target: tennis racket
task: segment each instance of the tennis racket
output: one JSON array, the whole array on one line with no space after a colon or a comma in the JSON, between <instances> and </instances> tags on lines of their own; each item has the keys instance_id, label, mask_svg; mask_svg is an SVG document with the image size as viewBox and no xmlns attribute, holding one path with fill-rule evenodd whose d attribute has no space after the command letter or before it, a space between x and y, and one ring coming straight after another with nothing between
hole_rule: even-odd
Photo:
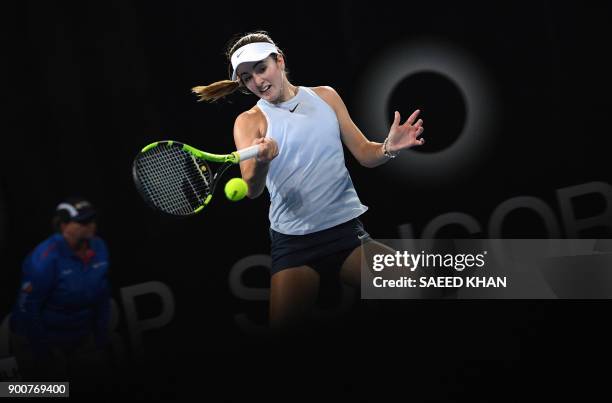
<instances>
[{"instance_id":1,"label":"tennis racket","mask_svg":"<svg viewBox=\"0 0 612 403\"><path fill-rule=\"evenodd\" d=\"M224 173L230 166L257 156L259 146L256 145L224 155L208 153L177 141L168 140L151 143L142 149L135 157L132 169L133 179L137 189L144 200L153 209L175 216L190 216L198 213L210 203L216 186ZM221 164L214 174L207 162L213 162Z\"/></svg>"}]
</instances>

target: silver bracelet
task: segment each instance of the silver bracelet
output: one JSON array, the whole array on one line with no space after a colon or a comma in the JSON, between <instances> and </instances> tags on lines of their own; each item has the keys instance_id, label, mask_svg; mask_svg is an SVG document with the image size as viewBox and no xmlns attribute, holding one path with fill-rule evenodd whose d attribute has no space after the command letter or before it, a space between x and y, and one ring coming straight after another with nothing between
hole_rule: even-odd
<instances>
[{"instance_id":1,"label":"silver bracelet","mask_svg":"<svg viewBox=\"0 0 612 403\"><path fill-rule=\"evenodd\" d=\"M387 146L389 137L388 137L384 140L383 145L383 152L386 157L391 158L395 158L399 153L399 151L395 153L392 153L387 150Z\"/></svg>"}]
</instances>

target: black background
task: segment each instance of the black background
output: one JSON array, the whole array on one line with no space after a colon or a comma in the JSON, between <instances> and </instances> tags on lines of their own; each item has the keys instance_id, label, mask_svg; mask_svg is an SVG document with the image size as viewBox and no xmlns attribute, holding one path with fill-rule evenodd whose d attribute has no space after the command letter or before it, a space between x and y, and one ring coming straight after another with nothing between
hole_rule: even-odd
<instances>
[{"instance_id":1,"label":"black background","mask_svg":"<svg viewBox=\"0 0 612 403\"><path fill-rule=\"evenodd\" d=\"M197 103L189 88L228 77L224 46L233 35L265 28L286 54L292 83L305 86L332 85L353 111L364 73L386 47L417 38L437 38L464 50L486 71L494 85L496 112L492 145L469 176L450 184L412 184L402 177L402 169L364 169L345 149L347 165L362 202L371 208L362 218L369 233L378 238L397 238L399 224L412 224L416 237L436 215L456 211L472 215L485 230L475 236L484 238L491 213L501 202L520 195L541 198L560 217L555 190L595 181L610 183L607 100L611 85L608 53L610 10L608 5L557 4L537 1L507 4L448 2L377 2L367 5L348 2L249 2L245 3L105 1L80 3L23 1L11 6L2 18L7 31L5 101L0 178L1 318L10 312L19 284L20 263L26 253L50 233L50 214L65 195L84 195L100 210L99 234L107 241L112 255L111 282L120 310L118 333L127 344L128 377L109 374L103 379L122 393L171 399L219 393L230 399L235 393L303 395L325 389L336 395L374 398L397 393L407 398L493 400L518 399L528 385L542 386L543 375L559 374L554 384L575 374L549 364L603 356L606 344L603 323L610 305L604 301L403 301L355 304L348 315L325 322L295 338L260 337L239 330L233 316L245 312L256 323L265 325L266 301L244 301L231 294L228 278L231 267L243 257L268 253L267 193L258 199L231 203L218 192L210 210L186 221L164 218L145 207L131 184L131 159L144 144L169 137L212 152L227 152L233 149L232 127L236 116L256 102L256 97L238 94L216 104ZM443 78L428 76L414 79L394 95L404 119L416 108L422 108L428 146L442 148L458 135L464 109ZM130 349L119 289L152 280L164 282L172 291L177 308L170 324L143 334L144 355L137 358ZM539 217L525 210L509 216L505 237L547 237ZM577 216L597 215L606 206L596 197L577 204ZM161 307L154 296L138 303L139 314L155 316ZM261 267L247 279L251 286L266 287L269 280ZM609 236L606 227L582 235ZM358 126L365 117L351 114ZM464 236L457 228L445 235ZM364 133L372 139L385 134ZM237 168L227 177L240 175Z\"/></svg>"}]
</instances>

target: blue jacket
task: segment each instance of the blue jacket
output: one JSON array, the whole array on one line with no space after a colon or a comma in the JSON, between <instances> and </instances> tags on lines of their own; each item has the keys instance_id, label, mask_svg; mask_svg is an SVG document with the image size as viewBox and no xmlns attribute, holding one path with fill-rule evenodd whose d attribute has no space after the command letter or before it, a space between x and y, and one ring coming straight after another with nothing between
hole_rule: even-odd
<instances>
[{"instance_id":1,"label":"blue jacket","mask_svg":"<svg viewBox=\"0 0 612 403\"><path fill-rule=\"evenodd\" d=\"M102 239L95 237L89 241L89 251L86 258L82 259L75 254L61 234L54 234L37 246L24 260L21 287L11 318L11 329L16 333L26 336L37 354L47 354L50 347L70 348L76 342L91 334L95 337L96 344L100 347L108 343L108 337L111 311L110 290L107 278L109 263L107 247Z\"/></svg>"}]
</instances>

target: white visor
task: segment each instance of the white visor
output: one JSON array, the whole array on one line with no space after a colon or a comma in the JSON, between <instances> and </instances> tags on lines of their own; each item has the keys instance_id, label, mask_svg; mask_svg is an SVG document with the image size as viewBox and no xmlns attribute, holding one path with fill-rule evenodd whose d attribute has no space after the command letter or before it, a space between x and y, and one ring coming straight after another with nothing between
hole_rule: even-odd
<instances>
[{"instance_id":1,"label":"white visor","mask_svg":"<svg viewBox=\"0 0 612 403\"><path fill-rule=\"evenodd\" d=\"M246 62L256 62L264 59L273 53L280 53L275 45L267 42L254 42L241 47L234 52L231 57L231 62L233 70L232 75L232 80L236 81L236 71L239 65Z\"/></svg>"}]
</instances>

